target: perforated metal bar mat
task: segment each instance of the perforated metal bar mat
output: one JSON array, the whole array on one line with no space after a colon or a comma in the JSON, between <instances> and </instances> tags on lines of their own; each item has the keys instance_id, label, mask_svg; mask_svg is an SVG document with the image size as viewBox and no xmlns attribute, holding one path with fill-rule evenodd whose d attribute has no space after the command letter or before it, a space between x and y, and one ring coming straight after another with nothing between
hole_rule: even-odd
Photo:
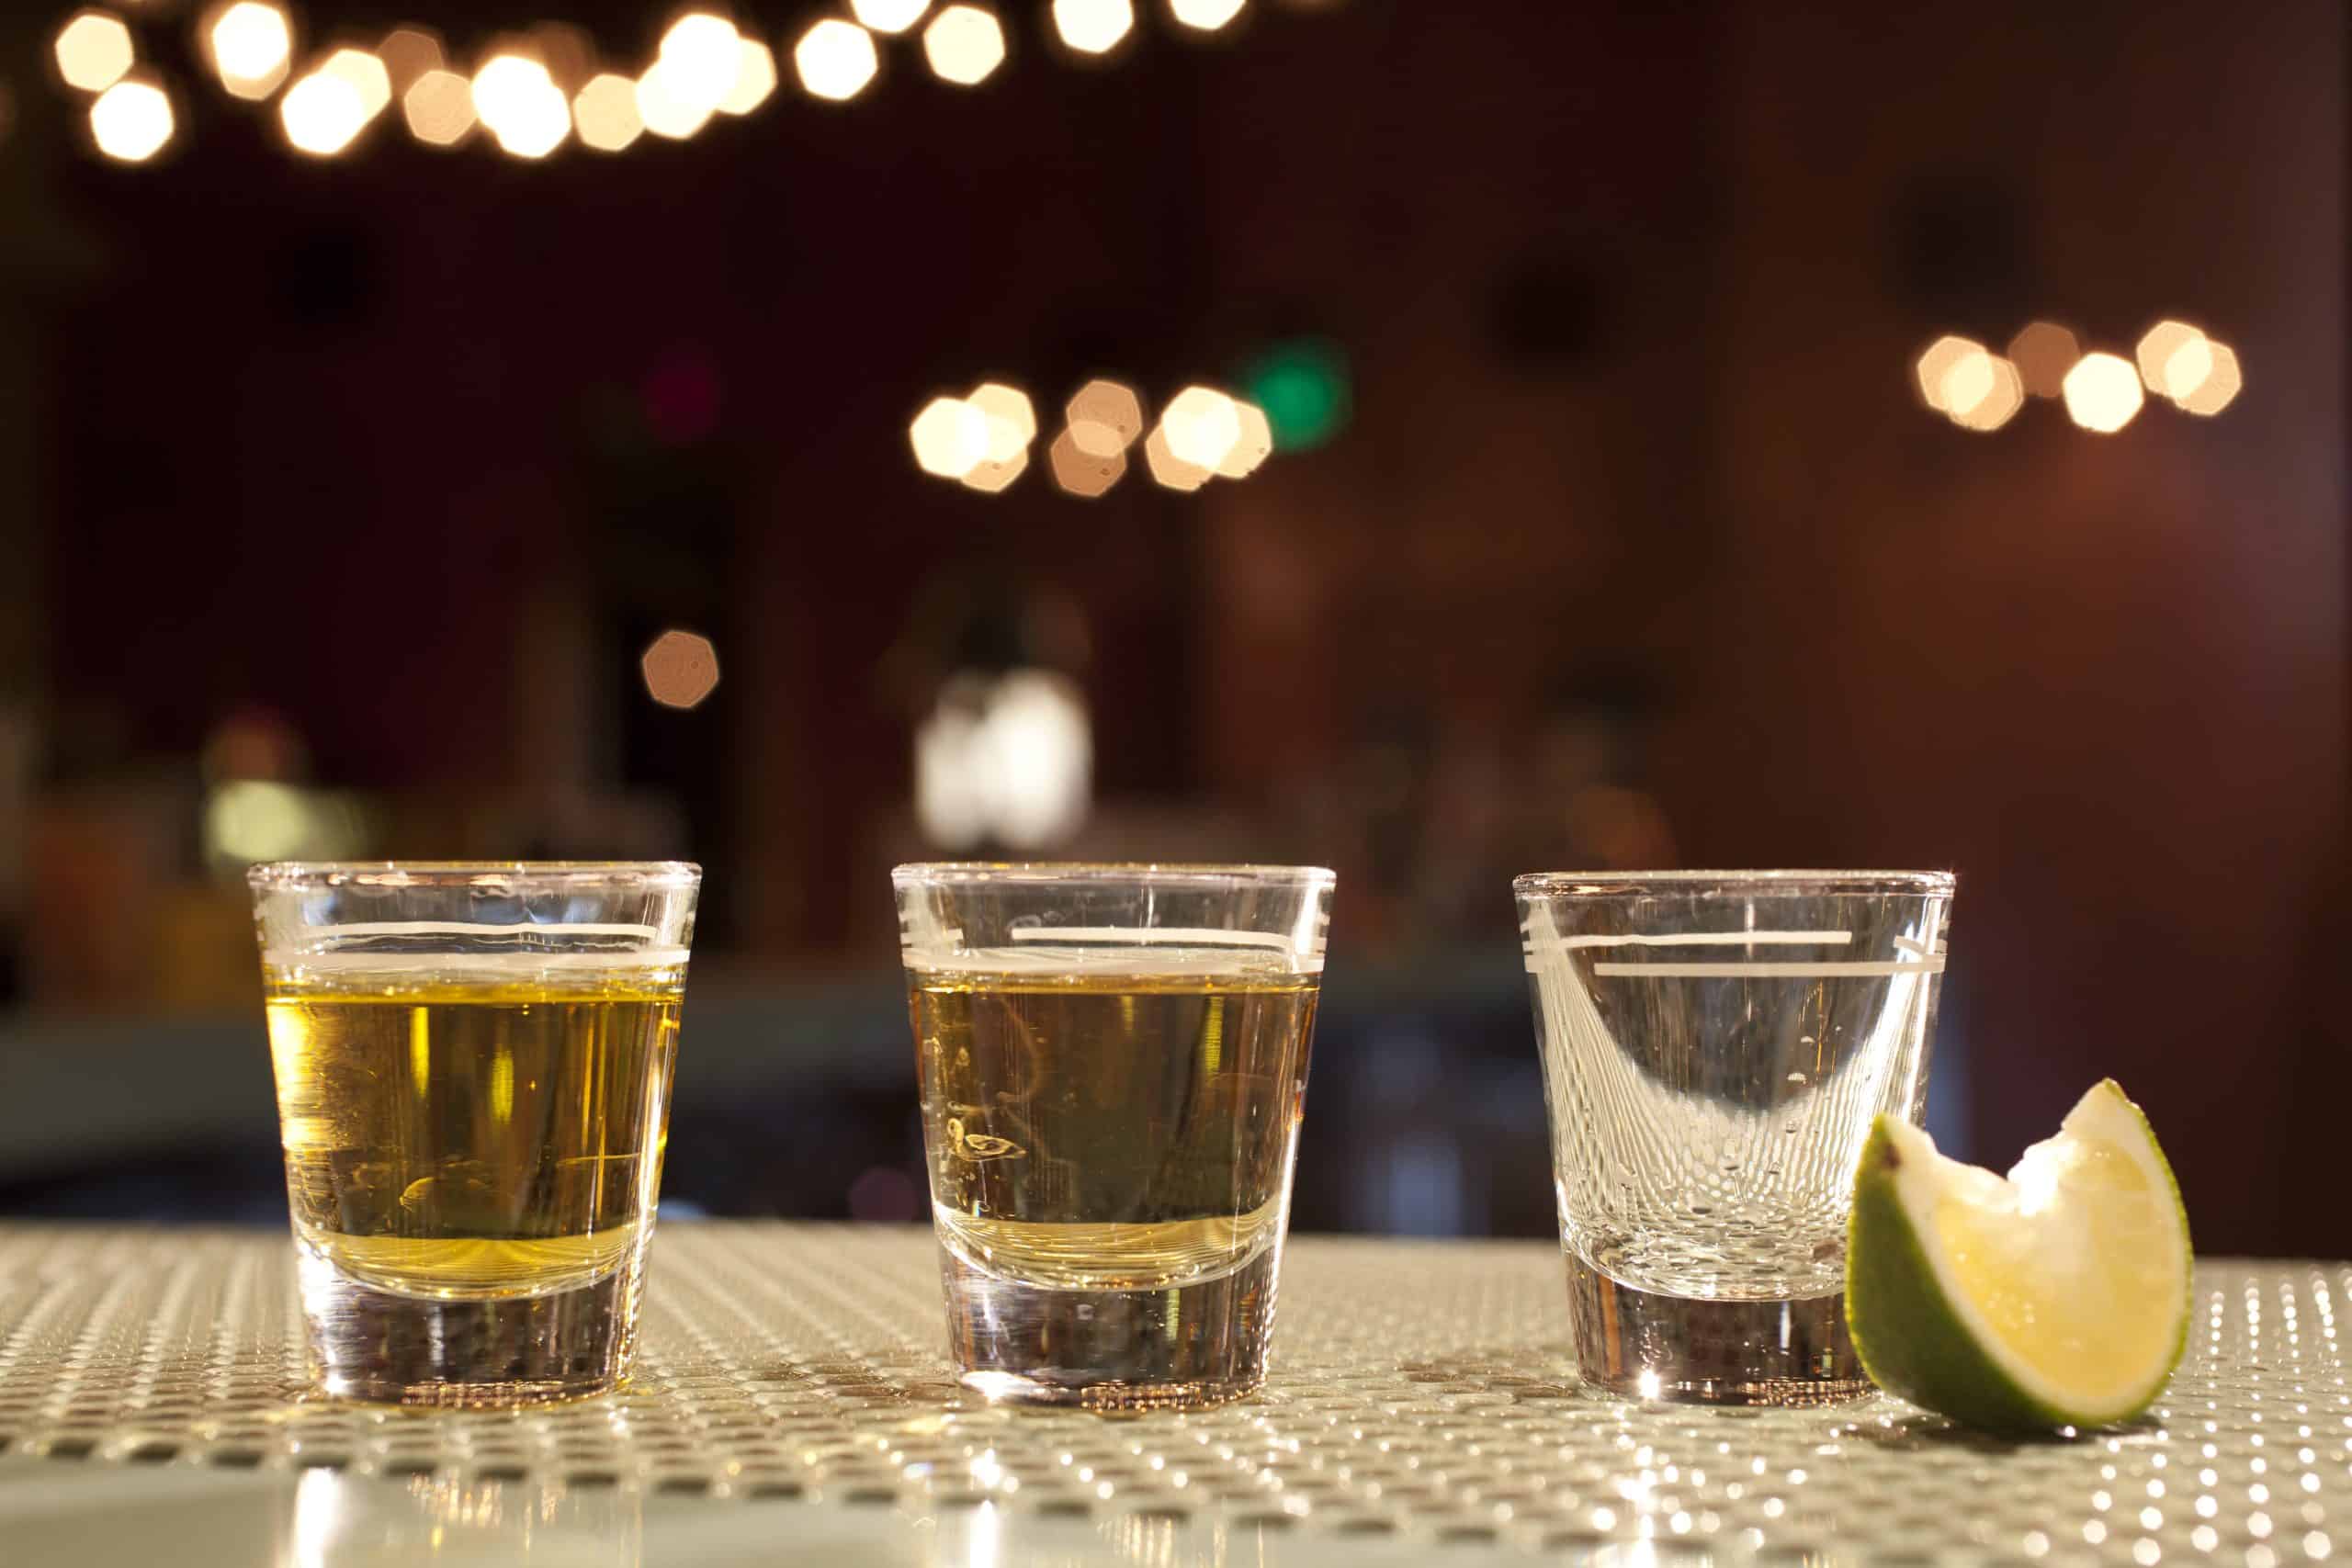
<instances>
[{"instance_id":1,"label":"perforated metal bar mat","mask_svg":"<svg viewBox=\"0 0 2352 1568\"><path fill-rule=\"evenodd\" d=\"M557 1498L587 1493L721 1509L748 1497L950 1510L967 1504L1095 1522L1114 1540L1128 1520L1213 1520L1395 1546L1459 1541L1507 1551L1634 1546L1621 1560L1810 1556L1976 1562L2227 1562L2270 1568L2352 1551L2352 1400L2340 1334L2352 1330L2352 1265L2203 1263L2188 1359L2151 1420L2128 1431L2023 1444L1985 1440L1886 1398L1828 1411L1748 1413L1607 1403L1579 1392L1565 1353L1562 1265L1549 1246L1299 1240L1285 1259L1272 1379L1261 1397L1200 1415L1126 1417L990 1409L949 1381L933 1245L925 1232L760 1224L672 1224L657 1236L639 1377L612 1398L517 1414L425 1414L292 1403L303 1371L288 1241L278 1234L0 1226L0 1455L15 1472L31 1460L198 1468L330 1469L452 1489L503 1481Z\"/></svg>"}]
</instances>

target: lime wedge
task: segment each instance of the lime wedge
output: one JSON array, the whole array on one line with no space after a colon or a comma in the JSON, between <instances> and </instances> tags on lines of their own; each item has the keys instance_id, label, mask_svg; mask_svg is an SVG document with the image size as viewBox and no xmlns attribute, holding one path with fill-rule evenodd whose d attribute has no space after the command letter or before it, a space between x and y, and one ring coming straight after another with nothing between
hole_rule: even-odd
<instances>
[{"instance_id":1,"label":"lime wedge","mask_svg":"<svg viewBox=\"0 0 2352 1568\"><path fill-rule=\"evenodd\" d=\"M1860 1163L1849 1234L1847 1309L1849 1330L1866 1368L1883 1389L1957 1420L1999 1432L2113 1425L2139 1416L2155 1398L2184 1352L2190 1304L2191 1243L2177 1186L2144 1115L2112 1079L2097 1084L2066 1116L2057 1135L2031 1146L2006 1179L1940 1155L1926 1132L1890 1117L1878 1117Z\"/></svg>"}]
</instances>

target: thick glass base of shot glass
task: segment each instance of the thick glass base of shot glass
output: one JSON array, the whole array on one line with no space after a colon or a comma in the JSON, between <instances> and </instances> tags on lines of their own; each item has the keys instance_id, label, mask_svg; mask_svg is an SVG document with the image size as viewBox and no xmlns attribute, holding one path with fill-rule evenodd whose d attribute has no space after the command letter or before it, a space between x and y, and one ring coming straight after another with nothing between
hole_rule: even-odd
<instances>
[{"instance_id":1,"label":"thick glass base of shot glass","mask_svg":"<svg viewBox=\"0 0 2352 1568\"><path fill-rule=\"evenodd\" d=\"M307 1323L312 1387L328 1398L435 1408L504 1408L581 1399L612 1392L621 1383L633 1357L642 1261L632 1261L585 1285L540 1295L482 1299L440 1299L396 1293L355 1278L298 1243L298 1282Z\"/></svg>"},{"instance_id":2,"label":"thick glass base of shot glass","mask_svg":"<svg viewBox=\"0 0 2352 1568\"><path fill-rule=\"evenodd\" d=\"M988 1275L943 1247L942 1265L952 1348L963 1384L996 1403L1073 1407L1105 1412L1201 1409L1247 1397L1263 1383L1274 1305L1280 1248L1271 1248L1229 1274L1181 1286L1138 1291L1050 1289Z\"/></svg>"},{"instance_id":3,"label":"thick glass base of shot glass","mask_svg":"<svg viewBox=\"0 0 2352 1568\"><path fill-rule=\"evenodd\" d=\"M1845 1403L1875 1393L1846 1328L1844 1292L1786 1301L1691 1298L1645 1292L1620 1282L1571 1255L1566 1258L1570 1315L1578 1370L1586 1384L1613 1396L1679 1403L1771 1406L1801 1406Z\"/></svg>"}]
</instances>

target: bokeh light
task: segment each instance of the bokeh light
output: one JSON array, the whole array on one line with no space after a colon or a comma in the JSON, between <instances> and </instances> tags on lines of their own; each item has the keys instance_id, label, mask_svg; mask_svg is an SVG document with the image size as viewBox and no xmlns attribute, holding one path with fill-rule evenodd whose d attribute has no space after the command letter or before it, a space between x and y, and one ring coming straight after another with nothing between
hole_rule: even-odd
<instances>
[{"instance_id":1,"label":"bokeh light","mask_svg":"<svg viewBox=\"0 0 2352 1568\"><path fill-rule=\"evenodd\" d=\"M664 631L649 645L641 657L640 667L648 694L657 703L675 709L692 709L705 701L718 684L720 674L715 647L706 636L676 628Z\"/></svg>"},{"instance_id":2,"label":"bokeh light","mask_svg":"<svg viewBox=\"0 0 2352 1568\"><path fill-rule=\"evenodd\" d=\"M1589 856L1594 864L1603 868L1634 868L1679 863L1670 822L1657 798L1643 789L1596 781L1575 789L1563 803L1560 820L1581 857Z\"/></svg>"},{"instance_id":3,"label":"bokeh light","mask_svg":"<svg viewBox=\"0 0 2352 1568\"><path fill-rule=\"evenodd\" d=\"M501 53L482 64L471 82L474 105L480 118L508 153L529 160L546 156L569 136L571 125L569 102L541 62L514 53Z\"/></svg>"},{"instance_id":4,"label":"bokeh light","mask_svg":"<svg viewBox=\"0 0 2352 1568\"><path fill-rule=\"evenodd\" d=\"M1975 356L1986 355L1984 345L1969 338L1948 334L1935 341L1919 355L1915 367L1917 387L1924 402L1930 408L1945 413L1950 412L1944 387L1953 371Z\"/></svg>"},{"instance_id":5,"label":"bokeh light","mask_svg":"<svg viewBox=\"0 0 2352 1568\"><path fill-rule=\"evenodd\" d=\"M1131 388L1113 380L1099 378L1088 381L1066 404L1065 414L1073 444L1081 453L1101 457L1119 457L1143 433L1144 418L1140 399Z\"/></svg>"},{"instance_id":6,"label":"bokeh light","mask_svg":"<svg viewBox=\"0 0 2352 1568\"><path fill-rule=\"evenodd\" d=\"M393 91L402 91L424 73L447 66L441 39L429 30L414 27L401 27L387 34L375 51L389 72Z\"/></svg>"},{"instance_id":7,"label":"bokeh light","mask_svg":"<svg viewBox=\"0 0 2352 1568\"><path fill-rule=\"evenodd\" d=\"M2177 405L2186 412L2207 417L2220 412L2236 398L2244 383L2237 355L2228 344L2209 340L2210 365L2206 376L2188 392L2177 396Z\"/></svg>"},{"instance_id":8,"label":"bokeh light","mask_svg":"<svg viewBox=\"0 0 2352 1568\"><path fill-rule=\"evenodd\" d=\"M988 382L976 387L966 400L980 411L989 424L988 463L1007 464L1035 438L1036 423L1031 400L1021 389L1002 383Z\"/></svg>"},{"instance_id":9,"label":"bokeh light","mask_svg":"<svg viewBox=\"0 0 2352 1568\"><path fill-rule=\"evenodd\" d=\"M1273 445L1270 423L1264 412L1252 403L1237 399L1232 400L1238 425L1238 437L1216 467L1220 477L1236 479L1245 478L1256 470L1271 454Z\"/></svg>"},{"instance_id":10,"label":"bokeh light","mask_svg":"<svg viewBox=\"0 0 2352 1568\"><path fill-rule=\"evenodd\" d=\"M1118 451L1103 454L1089 451L1078 445L1074 427L1063 430L1047 448L1048 466L1055 483L1066 493L1089 500L1107 493L1125 475L1126 458Z\"/></svg>"},{"instance_id":11,"label":"bokeh light","mask_svg":"<svg viewBox=\"0 0 2352 1568\"><path fill-rule=\"evenodd\" d=\"M911 422L909 434L918 465L925 471L943 478L961 479L989 457L990 431L987 414L965 400L942 395L929 402Z\"/></svg>"},{"instance_id":12,"label":"bokeh light","mask_svg":"<svg viewBox=\"0 0 2352 1568\"><path fill-rule=\"evenodd\" d=\"M287 141L298 150L314 156L334 156L346 149L370 118L359 87L347 77L322 69L307 73L293 84L279 101L278 109Z\"/></svg>"},{"instance_id":13,"label":"bokeh light","mask_svg":"<svg viewBox=\"0 0 2352 1568\"><path fill-rule=\"evenodd\" d=\"M278 712L263 704L240 704L224 716L204 739L198 761L199 776L209 784L238 779L292 781L309 776L311 765L311 750L297 727Z\"/></svg>"},{"instance_id":14,"label":"bokeh light","mask_svg":"<svg viewBox=\"0 0 2352 1568\"><path fill-rule=\"evenodd\" d=\"M119 81L133 65L136 54L130 31L121 18L107 11L84 10L64 23L54 40L54 53L60 75L68 85L87 92L99 93Z\"/></svg>"},{"instance_id":15,"label":"bokeh light","mask_svg":"<svg viewBox=\"0 0 2352 1568\"><path fill-rule=\"evenodd\" d=\"M426 70L409 85L402 96L402 113L412 135L420 141L434 147L454 147L469 134L478 121L471 84L465 76L447 69Z\"/></svg>"},{"instance_id":16,"label":"bokeh light","mask_svg":"<svg viewBox=\"0 0 2352 1568\"><path fill-rule=\"evenodd\" d=\"M2168 319L2149 329L2136 344L2135 358L2143 384L2187 412L2206 416L2215 413L2233 400L2242 384L2235 353L2191 324Z\"/></svg>"},{"instance_id":17,"label":"bokeh light","mask_svg":"<svg viewBox=\"0 0 2352 1568\"><path fill-rule=\"evenodd\" d=\"M878 59L871 34L856 24L838 18L825 18L809 27L793 49L796 71L805 90L815 96L831 101L846 101L860 93L874 77L878 68Z\"/></svg>"},{"instance_id":18,"label":"bokeh light","mask_svg":"<svg viewBox=\"0 0 2352 1568\"><path fill-rule=\"evenodd\" d=\"M733 90L741 64L742 39L731 21L704 11L681 16L664 33L659 48L659 64L665 74L667 89L688 100L717 108Z\"/></svg>"},{"instance_id":19,"label":"bokeh light","mask_svg":"<svg viewBox=\"0 0 2352 1568\"><path fill-rule=\"evenodd\" d=\"M169 97L157 85L135 79L125 79L106 89L90 107L90 122L96 144L104 155L124 163L145 162L169 142L176 124Z\"/></svg>"},{"instance_id":20,"label":"bokeh light","mask_svg":"<svg viewBox=\"0 0 2352 1568\"><path fill-rule=\"evenodd\" d=\"M931 0L851 0L851 11L858 22L876 32L887 34L897 34L904 31L921 18L929 8Z\"/></svg>"},{"instance_id":21,"label":"bokeh light","mask_svg":"<svg viewBox=\"0 0 2352 1568\"><path fill-rule=\"evenodd\" d=\"M1987 354L1963 361L1971 384L1967 399L1951 395L1948 414L1954 423L1971 431L1990 432L2005 426L2023 406L2025 391L2020 372L2011 360ZM1980 370L1984 381L1980 391L1973 384ZM1959 372L1946 381L1948 396Z\"/></svg>"},{"instance_id":22,"label":"bokeh light","mask_svg":"<svg viewBox=\"0 0 2352 1568\"><path fill-rule=\"evenodd\" d=\"M560 91L570 96L597 73L595 39L583 28L565 22L541 22L534 25L511 51L543 64Z\"/></svg>"},{"instance_id":23,"label":"bokeh light","mask_svg":"<svg viewBox=\"0 0 2352 1568\"><path fill-rule=\"evenodd\" d=\"M293 36L288 16L279 6L258 0L238 0L216 15L204 32L213 64L225 91L239 98L260 99L274 92L288 74Z\"/></svg>"},{"instance_id":24,"label":"bokeh light","mask_svg":"<svg viewBox=\"0 0 2352 1568\"><path fill-rule=\"evenodd\" d=\"M1266 412L1277 451L1302 451L1324 445L1346 427L1351 413L1351 379L1347 357L1338 344L1327 339L1309 337L1279 342L1267 347L1248 365L1243 379L1250 398Z\"/></svg>"},{"instance_id":25,"label":"bokeh light","mask_svg":"<svg viewBox=\"0 0 2352 1568\"><path fill-rule=\"evenodd\" d=\"M915 807L919 825L929 839L949 849L967 849L992 839L1018 851L1042 848L1066 837L1081 826L1089 805L1091 779L1091 726L1083 696L1069 679L1047 670L1016 669L999 674L962 671L944 683L933 711L918 727L915 737Z\"/></svg>"},{"instance_id":26,"label":"bokeh light","mask_svg":"<svg viewBox=\"0 0 2352 1568\"><path fill-rule=\"evenodd\" d=\"M922 41L925 56L935 76L958 85L975 85L991 74L1006 57L1002 29L993 13L960 3L942 9L923 30Z\"/></svg>"},{"instance_id":27,"label":"bokeh light","mask_svg":"<svg viewBox=\"0 0 2352 1568\"><path fill-rule=\"evenodd\" d=\"M2083 428L2102 434L2119 432L2137 415L2144 400L2141 378L2133 364L2111 353L2097 352L2084 355L2064 378L2062 394L2071 420Z\"/></svg>"},{"instance_id":28,"label":"bokeh light","mask_svg":"<svg viewBox=\"0 0 2352 1568\"><path fill-rule=\"evenodd\" d=\"M717 105L718 111L735 117L751 113L772 95L778 80L774 54L766 44L746 38L739 46L737 72L731 87Z\"/></svg>"},{"instance_id":29,"label":"bokeh light","mask_svg":"<svg viewBox=\"0 0 2352 1568\"><path fill-rule=\"evenodd\" d=\"M2211 377L2215 362L2214 343L2201 334L2183 344L2165 358L2160 373L2161 389L2177 403L2191 394Z\"/></svg>"},{"instance_id":30,"label":"bokeh light","mask_svg":"<svg viewBox=\"0 0 2352 1568\"><path fill-rule=\"evenodd\" d=\"M1988 352L1979 349L1954 359L1942 377L1937 392L1937 406L1956 421L1994 393L1998 378L1995 359Z\"/></svg>"},{"instance_id":31,"label":"bokeh light","mask_svg":"<svg viewBox=\"0 0 2352 1568\"><path fill-rule=\"evenodd\" d=\"M681 75L658 58L634 84L637 111L643 128L669 140L684 140L701 130L716 111L716 105L689 92Z\"/></svg>"},{"instance_id":32,"label":"bokeh light","mask_svg":"<svg viewBox=\"0 0 2352 1568\"><path fill-rule=\"evenodd\" d=\"M363 815L349 797L265 779L227 779L208 793L203 804L200 829L201 850L208 861L225 869L247 867L257 861L293 858L345 859L359 854L368 836Z\"/></svg>"},{"instance_id":33,"label":"bokeh light","mask_svg":"<svg viewBox=\"0 0 2352 1568\"><path fill-rule=\"evenodd\" d=\"M1065 44L1074 51L1088 54L1102 54L1116 46L1133 28L1135 18L1130 0L1054 0L1052 13L1056 29Z\"/></svg>"},{"instance_id":34,"label":"bokeh light","mask_svg":"<svg viewBox=\"0 0 2352 1568\"><path fill-rule=\"evenodd\" d=\"M382 60L368 51L345 47L334 51L318 68L320 73L347 83L358 96L363 109L363 120L370 120L390 104L391 90L390 74Z\"/></svg>"},{"instance_id":35,"label":"bokeh light","mask_svg":"<svg viewBox=\"0 0 2352 1568\"><path fill-rule=\"evenodd\" d=\"M1143 444L1147 468L1156 482L1167 488L1182 491L1196 491L1208 481L1214 471L1211 468L1193 464L1175 455L1170 446L1165 420L1153 429Z\"/></svg>"},{"instance_id":36,"label":"bokeh light","mask_svg":"<svg viewBox=\"0 0 2352 1568\"><path fill-rule=\"evenodd\" d=\"M2200 329L2177 320L2165 320L2151 327L2138 341L2134 355L2138 371L2147 390L2177 400L2191 390L2211 371L2211 360L2207 338Z\"/></svg>"},{"instance_id":37,"label":"bokeh light","mask_svg":"<svg viewBox=\"0 0 2352 1568\"><path fill-rule=\"evenodd\" d=\"M601 152L620 152L634 143L646 129L638 103L638 84L628 77L608 73L593 77L574 97L572 110L576 132L583 145Z\"/></svg>"},{"instance_id":38,"label":"bokeh light","mask_svg":"<svg viewBox=\"0 0 2352 1568\"><path fill-rule=\"evenodd\" d=\"M1182 389L1162 411L1159 428L1171 455L1185 464L1213 473L1240 440L1241 427L1237 403L1229 395L1205 386L1193 385Z\"/></svg>"},{"instance_id":39,"label":"bokeh light","mask_svg":"<svg viewBox=\"0 0 2352 1568\"><path fill-rule=\"evenodd\" d=\"M1029 454L1025 446L1014 451L1011 457L1001 460L990 457L975 465L961 477L961 482L968 488L987 493L997 493L1007 488L1025 472L1029 465Z\"/></svg>"},{"instance_id":40,"label":"bokeh light","mask_svg":"<svg viewBox=\"0 0 2352 1568\"><path fill-rule=\"evenodd\" d=\"M1179 23L1197 30L1213 31L1225 27L1243 9L1246 0L1170 0L1170 12Z\"/></svg>"},{"instance_id":41,"label":"bokeh light","mask_svg":"<svg viewBox=\"0 0 2352 1568\"><path fill-rule=\"evenodd\" d=\"M928 1202L928 1189L918 1189L914 1179L897 1165L876 1165L866 1168L850 1183L844 1198L850 1219L869 1224L903 1224L922 1218Z\"/></svg>"},{"instance_id":42,"label":"bokeh light","mask_svg":"<svg viewBox=\"0 0 2352 1568\"><path fill-rule=\"evenodd\" d=\"M2019 331L2008 344L2007 358L2016 366L2025 393L2040 398L2053 399L2060 397L2064 377L2081 356L2080 344L2072 330L2054 322L2036 320Z\"/></svg>"}]
</instances>

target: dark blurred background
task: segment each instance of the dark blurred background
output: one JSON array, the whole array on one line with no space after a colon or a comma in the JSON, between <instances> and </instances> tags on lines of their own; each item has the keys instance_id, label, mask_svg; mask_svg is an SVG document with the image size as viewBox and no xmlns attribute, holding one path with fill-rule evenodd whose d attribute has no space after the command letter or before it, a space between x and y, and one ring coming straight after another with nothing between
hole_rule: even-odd
<instances>
[{"instance_id":1,"label":"dark blurred background","mask_svg":"<svg viewBox=\"0 0 2352 1568\"><path fill-rule=\"evenodd\" d=\"M1542 1235L1553 1225L1541 1095L1506 881L1521 870L1619 865L1953 866L1962 878L1933 1100L1946 1145L2003 1166L2107 1073L2149 1108L2208 1250L2352 1253L2341 1175L2352 1067L2346 1006L2346 13L2337 0L1925 6L1257 0L1212 30L1136 0L1134 30L1099 59L1063 47L1046 4L1004 4L1007 58L976 85L937 80L917 30L879 40L880 74L844 104L812 97L793 62L815 6L738 6L782 78L752 112L606 155L571 141L540 160L419 141L413 51L395 50L390 104L332 156L290 149L279 103L227 95L200 40L217 13L150 1L121 12L173 133L137 163L93 145L90 95L58 79L62 7L9 14L0 86L0 1213L270 1220L284 1212L243 863L273 856L692 856L708 868L664 1200L714 1213L913 1219L921 1165L886 873L896 859L969 853L1314 861L1341 875L1295 1217L1304 1227ZM429 30L461 73L501 48L544 60L560 87L646 66L673 14L614 1L383 6L296 6L292 75L406 25ZM1135 388L1148 419L1196 382L1262 405L1276 450L1249 477L1170 489L1135 448L1115 485L1047 461L1065 400L1093 377ZM919 468L910 422L985 379L1024 391L1039 423L1028 468L992 493ZM2130 399L2049 347L1948 376L1929 346L1955 333L2000 355L2035 321L2125 360L2166 319L2209 333L2236 361L2157 356L2137 416L2101 433ZM120 97L113 135L135 150L147 103Z\"/></svg>"}]
</instances>

